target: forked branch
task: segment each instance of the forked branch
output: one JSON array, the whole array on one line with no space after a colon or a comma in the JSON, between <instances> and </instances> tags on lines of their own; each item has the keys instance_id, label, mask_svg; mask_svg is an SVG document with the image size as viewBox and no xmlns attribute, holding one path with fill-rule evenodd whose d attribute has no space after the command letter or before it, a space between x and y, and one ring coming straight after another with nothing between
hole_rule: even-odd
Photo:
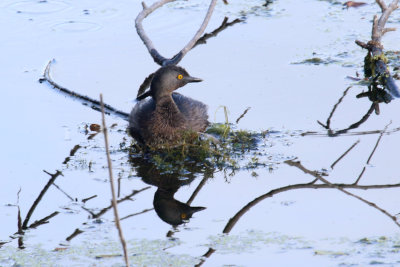
<instances>
[{"instance_id":1,"label":"forked branch","mask_svg":"<svg viewBox=\"0 0 400 267\"><path fill-rule=\"evenodd\" d=\"M135 21L135 26L138 34L156 63L162 66L170 65L174 65L178 64L188 51L192 49L205 30L207 26L215 7L217 0L211 0L208 10L204 19L199 29L191 40L183 47L181 51L176 54L176 55L169 59L164 57L158 52L150 38L146 34L142 25L142 21L150 14L167 3L175 1L176 0L160 0L155 3L148 8L145 3L142 3L143 9L138 15Z\"/></svg>"},{"instance_id":2,"label":"forked branch","mask_svg":"<svg viewBox=\"0 0 400 267\"><path fill-rule=\"evenodd\" d=\"M242 22L244 20L238 19L233 19L235 20L229 22L227 17L225 17L220 26L211 32L210 33L206 33L201 37L197 40L192 49L196 47L197 45L206 43L209 38L215 37L222 31L229 27L238 23ZM145 79L139 88L137 95L137 100L140 100L150 96L150 93L148 92L145 93L146 89L150 86L154 73L152 73Z\"/></svg>"},{"instance_id":3,"label":"forked branch","mask_svg":"<svg viewBox=\"0 0 400 267\"><path fill-rule=\"evenodd\" d=\"M390 31L394 31L397 29L393 28L385 28L386 23L390 15L394 10L398 8L398 4L399 0L393 0L389 6L385 4L384 0L376 0L377 4L380 6L382 13L379 19L377 15L374 16L372 34L372 41L375 42L380 42L382 37L386 32Z\"/></svg>"}]
</instances>

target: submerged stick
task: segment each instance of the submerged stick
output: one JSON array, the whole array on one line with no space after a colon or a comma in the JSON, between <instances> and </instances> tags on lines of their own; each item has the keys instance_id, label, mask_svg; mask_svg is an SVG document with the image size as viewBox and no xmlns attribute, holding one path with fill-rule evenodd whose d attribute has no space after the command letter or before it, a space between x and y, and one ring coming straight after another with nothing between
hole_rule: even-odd
<instances>
[{"instance_id":1,"label":"submerged stick","mask_svg":"<svg viewBox=\"0 0 400 267\"><path fill-rule=\"evenodd\" d=\"M110 182L112 197L112 204L114 212L115 221L116 227L118 230L119 237L123 248L124 256L125 263L127 267L129 266L129 262L126 244L120 223L119 216L118 212L114 186L114 182L112 170L112 164L110 156L108 139L108 135L105 120L104 106L102 93L101 95L100 93L100 99L102 118L103 132L104 136L107 159L109 174Z\"/></svg>"},{"instance_id":2,"label":"submerged stick","mask_svg":"<svg viewBox=\"0 0 400 267\"><path fill-rule=\"evenodd\" d=\"M77 93L67 88L60 85L53 80L50 75L50 71L51 65L54 60L54 59L49 61L47 65L43 74L43 78L40 78L39 81L41 83L46 82L50 84L54 88L69 96L79 100L82 101L82 104L87 105L91 105L91 108L95 110L100 111L100 103L98 100L88 97L88 96ZM105 112L116 115L116 116L120 117L125 120L128 120L129 114L125 112L119 110L107 104L104 104Z\"/></svg>"}]
</instances>

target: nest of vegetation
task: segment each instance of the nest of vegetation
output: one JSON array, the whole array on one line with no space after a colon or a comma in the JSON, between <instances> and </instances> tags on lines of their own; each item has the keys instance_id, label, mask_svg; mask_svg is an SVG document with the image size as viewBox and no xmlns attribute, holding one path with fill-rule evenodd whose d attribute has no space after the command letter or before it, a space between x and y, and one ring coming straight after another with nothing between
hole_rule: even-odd
<instances>
[{"instance_id":1,"label":"nest of vegetation","mask_svg":"<svg viewBox=\"0 0 400 267\"><path fill-rule=\"evenodd\" d=\"M268 132L258 133L242 130L236 130L233 124L227 123L215 123L208 128L205 136L199 136L199 134L194 132L185 132L179 144L169 145L164 145L161 147L143 147L133 142L130 148L130 152L131 161L149 164L158 169L161 174L174 173L183 175L186 173L195 171L199 173L231 170L231 174L240 169L255 169L261 167L265 167L267 163L262 163L260 158L265 152L260 151L259 144Z\"/></svg>"}]
</instances>

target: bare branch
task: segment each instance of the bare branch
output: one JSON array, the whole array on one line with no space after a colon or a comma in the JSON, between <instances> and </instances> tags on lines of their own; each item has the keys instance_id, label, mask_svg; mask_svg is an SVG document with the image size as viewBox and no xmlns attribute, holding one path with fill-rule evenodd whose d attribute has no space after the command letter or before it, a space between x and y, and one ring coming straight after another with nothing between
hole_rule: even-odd
<instances>
[{"instance_id":1,"label":"bare branch","mask_svg":"<svg viewBox=\"0 0 400 267\"><path fill-rule=\"evenodd\" d=\"M362 124L367 121L370 116L375 109L375 105L373 102L370 108L367 112L358 122L354 123L348 127L344 129L333 132L328 133L330 137L331 136L337 136L348 132L349 130L357 128Z\"/></svg>"},{"instance_id":2,"label":"bare branch","mask_svg":"<svg viewBox=\"0 0 400 267\"><path fill-rule=\"evenodd\" d=\"M387 7L384 1L385 0L376 0L377 3L380 7L382 11L382 12L387 9Z\"/></svg>"},{"instance_id":3,"label":"bare branch","mask_svg":"<svg viewBox=\"0 0 400 267\"><path fill-rule=\"evenodd\" d=\"M175 1L176 0L161 0L148 7L142 3L143 9L138 15L135 21L135 26L138 34L156 63L162 66L170 65L174 65L180 62L180 61L186 54L190 50L191 50L203 33L208 24L216 4L217 0L212 0L209 7L205 17L199 29L194 36L182 50L170 59L163 57L157 50L151 40L146 34L142 25L142 21L150 14L167 3Z\"/></svg>"},{"instance_id":4,"label":"bare branch","mask_svg":"<svg viewBox=\"0 0 400 267\"><path fill-rule=\"evenodd\" d=\"M398 222L396 217L391 214L374 203L367 200L344 189L344 187L334 184L331 183L315 171L313 171L309 170L302 165L300 161L297 161L289 160L284 162L287 164L296 167L304 172L304 173L309 174L316 178L325 184L333 188L335 188L344 193L359 200L376 209L391 219L396 225L400 227L400 223Z\"/></svg>"},{"instance_id":5,"label":"bare branch","mask_svg":"<svg viewBox=\"0 0 400 267\"><path fill-rule=\"evenodd\" d=\"M236 19L230 22L228 22L228 17L225 17L220 26L212 31L211 33L205 33L202 37L198 39L192 49L201 44L206 44L207 40L213 37L216 37L219 33L227 28L243 21L244 20L238 19ZM154 73L153 73L146 77L146 78L140 86L138 91L136 100L138 100L138 101L150 96L150 92L149 91L145 92L146 89L150 86Z\"/></svg>"},{"instance_id":6,"label":"bare branch","mask_svg":"<svg viewBox=\"0 0 400 267\"><path fill-rule=\"evenodd\" d=\"M383 30L383 34L387 33L385 32L396 31L396 28L384 28Z\"/></svg>"},{"instance_id":7,"label":"bare branch","mask_svg":"<svg viewBox=\"0 0 400 267\"><path fill-rule=\"evenodd\" d=\"M28 224L31 217L33 213L47 191L57 178L60 175L64 175L58 170L57 169L56 173L52 174L44 170L44 172L50 175L51 177L38 196L30 208L24 220L22 225L22 229L25 230L28 228Z\"/></svg>"},{"instance_id":8,"label":"bare branch","mask_svg":"<svg viewBox=\"0 0 400 267\"><path fill-rule=\"evenodd\" d=\"M369 49L369 45L365 43L358 40L356 40L355 43L361 47L365 49Z\"/></svg>"},{"instance_id":9,"label":"bare branch","mask_svg":"<svg viewBox=\"0 0 400 267\"><path fill-rule=\"evenodd\" d=\"M193 48L200 44L205 44L208 39L212 37L216 37L219 33L229 27L234 25L234 24L242 22L244 20L238 19L236 19L230 22L228 22L228 17L225 17L220 26L214 30L210 33L206 33L200 38L197 41L193 47Z\"/></svg>"},{"instance_id":10,"label":"bare branch","mask_svg":"<svg viewBox=\"0 0 400 267\"><path fill-rule=\"evenodd\" d=\"M165 4L176 0L161 0L148 7L143 3L142 2L143 9L138 15L135 21L135 26L138 34L147 48L154 60L157 64L162 65L162 64L166 59L163 57L158 53L149 37L146 34L143 28L142 23L143 19L145 18L155 10L159 8Z\"/></svg>"},{"instance_id":11,"label":"bare branch","mask_svg":"<svg viewBox=\"0 0 400 267\"><path fill-rule=\"evenodd\" d=\"M373 18L372 35L372 40L377 39L379 38L380 40L378 25L378 16L376 15L375 14Z\"/></svg>"},{"instance_id":12,"label":"bare branch","mask_svg":"<svg viewBox=\"0 0 400 267\"><path fill-rule=\"evenodd\" d=\"M379 20L375 14L373 22L372 41L375 42L380 42L382 37L387 31L385 31L385 25L389 17L394 10L398 8L398 4L399 0L393 0L389 6L386 6L385 2L382 0L376 0L377 4L381 7L382 13Z\"/></svg>"},{"instance_id":13,"label":"bare branch","mask_svg":"<svg viewBox=\"0 0 400 267\"><path fill-rule=\"evenodd\" d=\"M344 188L353 189L367 190L371 189L392 188L396 188L400 187L400 184L376 185L363 185L365 186L350 184L333 184L328 182L323 184L310 184L312 183L290 185L274 189L256 198L250 202L246 205L233 216L228 222L222 232L226 234L230 232L242 216L259 203L267 198L272 197L277 194L293 190L304 189L335 189L344 190ZM286 161L288 165L297 167L303 171L315 177L315 172L305 169L302 165L297 162L291 161ZM388 216L393 220L394 220L396 224L400 226L395 217L389 214ZM375 204L371 203L373 204L377 208ZM387 215L387 213L383 212ZM320 180L319 178L316 179Z\"/></svg>"},{"instance_id":14,"label":"bare branch","mask_svg":"<svg viewBox=\"0 0 400 267\"><path fill-rule=\"evenodd\" d=\"M387 99L385 99L386 104L391 101L393 97L400 97L400 93L399 89L390 73L389 69L387 65L387 60L383 52L383 46L381 43L382 36L387 32L396 30L393 28L385 28L386 22L388 21L389 17L394 10L398 8L399 0L393 0L388 7L383 0L376 0L376 3L380 6L382 13L380 17L376 15L374 16L373 21L371 39L367 44L356 40L357 45L368 50L368 53L366 57L364 68L366 77L378 82L383 88L385 93L387 93ZM379 108L377 104L375 110L378 115L379 112ZM376 84L373 88L377 89Z\"/></svg>"},{"instance_id":15,"label":"bare branch","mask_svg":"<svg viewBox=\"0 0 400 267\"><path fill-rule=\"evenodd\" d=\"M182 53L182 59L186 53L191 49L193 48L197 41L201 37L205 30L207 26L212 14L216 4L217 0L212 0L210 4L209 8L205 17L202 24L199 29L195 35L189 42L181 51L180 53Z\"/></svg>"}]
</instances>

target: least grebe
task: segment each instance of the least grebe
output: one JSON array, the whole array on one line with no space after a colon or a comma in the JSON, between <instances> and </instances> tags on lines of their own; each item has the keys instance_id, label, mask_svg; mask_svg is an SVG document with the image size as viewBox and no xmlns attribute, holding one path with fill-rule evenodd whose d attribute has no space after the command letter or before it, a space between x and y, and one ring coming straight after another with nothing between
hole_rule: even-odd
<instances>
[{"instance_id":1,"label":"least grebe","mask_svg":"<svg viewBox=\"0 0 400 267\"><path fill-rule=\"evenodd\" d=\"M131 135L141 143L151 146L158 146L168 144L179 143L184 132L190 131L195 132L204 132L208 124L207 106L200 102L190 98L174 92L177 89L189 83L202 81L201 79L190 76L186 70L181 67L175 66L165 66L156 71L153 77L150 87L150 91L144 95L148 95L152 98L142 100L136 104L130 114L129 121L129 131ZM143 98L139 96L138 99Z\"/></svg>"}]
</instances>

